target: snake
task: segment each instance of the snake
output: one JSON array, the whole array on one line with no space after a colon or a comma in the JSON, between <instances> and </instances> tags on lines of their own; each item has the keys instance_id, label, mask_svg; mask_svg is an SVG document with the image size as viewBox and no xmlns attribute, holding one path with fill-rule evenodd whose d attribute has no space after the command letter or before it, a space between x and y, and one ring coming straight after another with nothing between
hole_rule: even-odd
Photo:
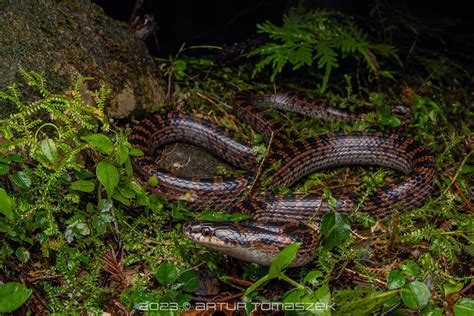
<instances>
[{"instance_id":1,"label":"snake","mask_svg":"<svg viewBox=\"0 0 474 316\"><path fill-rule=\"evenodd\" d=\"M290 267L297 267L307 264L314 258L319 240L319 234L314 224L331 212L366 215L382 219L391 215L397 208L412 209L420 206L433 189L436 176L434 156L427 148L415 140L394 133L378 132L335 132L294 141L290 141L283 124L265 109L294 112L327 120L337 120L353 122L359 119L357 115L288 93L267 93L263 94L248 94L239 98L235 105L236 117L264 136L268 150L264 160L260 161L251 145L241 140L211 120L175 111L164 114L156 114L141 121L131 132L129 140L134 147L143 151L143 155L134 159L135 169L145 185L150 177L156 177L157 186L148 186L149 190L165 197L170 201L184 201L191 210L200 210L208 208L247 214L249 219L242 221L191 221L183 224L183 233L194 242L241 260L269 266L279 252L291 244L298 243L299 247ZM330 168L355 165L371 165L391 168L401 173L401 181L376 188L367 193L352 192L336 195L329 199L325 195L315 193L273 194L275 188L290 187L312 173ZM216 176L207 178L178 176L158 165L154 158L157 149L173 142L182 142L198 146L244 171L236 175ZM259 170L271 170L265 175L271 181L265 192L252 192L259 177Z\"/></svg>"}]
</instances>

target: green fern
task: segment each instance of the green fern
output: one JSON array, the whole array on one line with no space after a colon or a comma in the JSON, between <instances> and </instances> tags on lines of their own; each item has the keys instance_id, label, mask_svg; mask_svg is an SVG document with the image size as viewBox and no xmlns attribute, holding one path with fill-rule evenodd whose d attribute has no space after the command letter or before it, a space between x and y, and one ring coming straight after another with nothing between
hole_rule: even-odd
<instances>
[{"instance_id":1,"label":"green fern","mask_svg":"<svg viewBox=\"0 0 474 316\"><path fill-rule=\"evenodd\" d=\"M368 41L367 36L361 29L356 26L351 18L340 13L322 10L303 12L293 9L284 18L284 24L280 27L274 25L268 21L258 25L258 32L269 35L270 41L249 53L248 56L258 56L262 58L256 65L253 75L261 71L267 66L271 66L273 70L271 80L275 79L276 75L280 73L287 64L291 64L293 71L305 66L312 66L315 61L318 68L324 70L320 90L324 91L327 87L330 75L333 69L338 68L340 59L351 56L357 60L363 59L372 72L378 73L379 67L375 54L392 58L401 63L394 47L382 44L374 44Z\"/></svg>"}]
</instances>

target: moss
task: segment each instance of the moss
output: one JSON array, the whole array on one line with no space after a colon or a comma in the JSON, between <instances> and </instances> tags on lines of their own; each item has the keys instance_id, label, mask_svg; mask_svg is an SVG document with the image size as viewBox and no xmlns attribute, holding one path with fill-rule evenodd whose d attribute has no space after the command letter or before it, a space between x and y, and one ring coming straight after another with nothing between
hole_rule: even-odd
<instances>
[{"instance_id":1,"label":"moss","mask_svg":"<svg viewBox=\"0 0 474 316\"><path fill-rule=\"evenodd\" d=\"M161 83L153 76L154 63L142 41L134 37L127 24L113 20L106 16L102 9L86 0L70 1L62 1L44 0L32 6L26 2L14 1L0 1L0 67L0 89L4 89L10 84L19 80L18 69L21 67L27 70L44 71L50 83L50 88L54 91L62 90L81 75L94 77L108 84L113 90L111 99L131 83L136 104L145 104L150 100L159 100L161 93L151 89L145 90L139 84L143 76L150 76L158 87ZM5 112L5 104L0 102L1 112Z\"/></svg>"}]
</instances>

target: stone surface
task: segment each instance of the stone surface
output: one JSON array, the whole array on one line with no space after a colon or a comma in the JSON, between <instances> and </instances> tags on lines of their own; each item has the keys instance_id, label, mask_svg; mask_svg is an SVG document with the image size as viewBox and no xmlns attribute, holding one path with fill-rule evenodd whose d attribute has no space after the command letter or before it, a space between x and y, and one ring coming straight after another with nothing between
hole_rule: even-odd
<instances>
[{"instance_id":1,"label":"stone surface","mask_svg":"<svg viewBox=\"0 0 474 316\"><path fill-rule=\"evenodd\" d=\"M218 175L223 175L227 172L234 169L234 167L208 152L198 147L192 145L181 143L166 145L157 155L156 160L159 165L179 176L195 177L206 178Z\"/></svg>"},{"instance_id":2,"label":"stone surface","mask_svg":"<svg viewBox=\"0 0 474 316\"><path fill-rule=\"evenodd\" d=\"M21 81L20 66L28 71L32 70L44 73L51 90L56 91L63 90L75 81L79 75L92 77L97 80L92 84L104 83L112 89L108 110L110 117L121 118L129 115L132 111L141 109L149 111L157 107L163 102L164 96L162 83L155 73L154 62L150 56L144 43L135 35L127 24L108 18L101 8L87 0L43 0L39 1L29 0L0 0L0 89L4 89L11 83ZM0 112L5 113L7 111L5 101L0 101Z\"/></svg>"}]
</instances>

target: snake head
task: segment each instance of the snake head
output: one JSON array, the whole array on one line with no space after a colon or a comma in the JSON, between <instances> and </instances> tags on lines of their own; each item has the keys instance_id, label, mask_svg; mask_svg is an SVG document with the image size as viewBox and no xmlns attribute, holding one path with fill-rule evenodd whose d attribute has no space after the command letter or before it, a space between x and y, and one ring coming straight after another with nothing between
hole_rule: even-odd
<instances>
[{"instance_id":1,"label":"snake head","mask_svg":"<svg viewBox=\"0 0 474 316\"><path fill-rule=\"evenodd\" d=\"M218 251L230 256L244 261L253 262L266 266L270 265L274 257L283 249L287 246L293 243L300 243L301 245L296 257L290 267L294 267L304 265L313 257L317 241L317 235L315 231L302 223L262 222L247 221L241 222L234 222L226 221L212 222L192 221L184 224L183 229L184 234L196 243Z\"/></svg>"}]
</instances>

